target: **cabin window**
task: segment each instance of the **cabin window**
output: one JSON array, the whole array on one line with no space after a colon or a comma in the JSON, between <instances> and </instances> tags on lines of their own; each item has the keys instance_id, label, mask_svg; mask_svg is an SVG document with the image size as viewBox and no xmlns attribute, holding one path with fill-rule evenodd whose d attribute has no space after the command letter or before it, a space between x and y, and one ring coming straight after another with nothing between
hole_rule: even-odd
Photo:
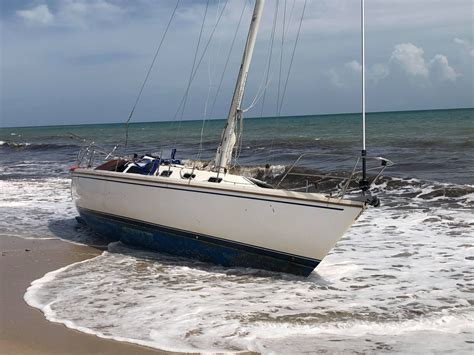
<instances>
[{"instance_id":1,"label":"cabin window","mask_svg":"<svg viewBox=\"0 0 474 355\"><path fill-rule=\"evenodd\" d=\"M193 179L197 176L194 174L186 173L183 175L183 179Z\"/></svg>"},{"instance_id":2,"label":"cabin window","mask_svg":"<svg viewBox=\"0 0 474 355\"><path fill-rule=\"evenodd\" d=\"M214 177L210 177L208 180L208 182L219 183L222 181L222 178Z\"/></svg>"},{"instance_id":3,"label":"cabin window","mask_svg":"<svg viewBox=\"0 0 474 355\"><path fill-rule=\"evenodd\" d=\"M163 177L167 177L172 176L170 175L174 172L171 170L165 170L159 175Z\"/></svg>"}]
</instances>

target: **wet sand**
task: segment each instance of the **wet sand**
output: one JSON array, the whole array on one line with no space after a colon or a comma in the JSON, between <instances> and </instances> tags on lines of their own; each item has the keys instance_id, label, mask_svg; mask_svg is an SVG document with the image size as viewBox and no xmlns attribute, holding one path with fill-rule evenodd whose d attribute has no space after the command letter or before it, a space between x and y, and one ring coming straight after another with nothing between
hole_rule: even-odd
<instances>
[{"instance_id":1,"label":"wet sand","mask_svg":"<svg viewBox=\"0 0 474 355\"><path fill-rule=\"evenodd\" d=\"M104 339L69 329L63 325L47 321L42 312L27 305L23 298L25 292L31 282L41 277L46 273L76 262L97 256L102 252L92 247L80 246L57 240L26 240L14 237L1 236L0 241L0 353L5 354L170 354L170 353L152 349L128 343Z\"/></svg>"}]
</instances>

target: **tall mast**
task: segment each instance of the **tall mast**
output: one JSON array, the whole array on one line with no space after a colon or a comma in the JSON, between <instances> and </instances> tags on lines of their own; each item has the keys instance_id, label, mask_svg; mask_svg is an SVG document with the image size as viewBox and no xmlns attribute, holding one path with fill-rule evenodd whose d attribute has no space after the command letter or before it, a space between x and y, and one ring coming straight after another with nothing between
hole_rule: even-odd
<instances>
[{"instance_id":1,"label":"tall mast","mask_svg":"<svg viewBox=\"0 0 474 355\"><path fill-rule=\"evenodd\" d=\"M256 0L253 14L250 26L246 44L232 100L228 116L227 124L222 134L220 145L217 150L215 161L215 167L217 171L223 168L227 168L232 158L232 154L236 139L235 129L237 120L242 113L241 109L241 105L244 93L247 77L251 62L258 31L265 1L266 0Z\"/></svg>"},{"instance_id":2,"label":"tall mast","mask_svg":"<svg viewBox=\"0 0 474 355\"><path fill-rule=\"evenodd\" d=\"M366 96L365 63L365 0L361 0L361 53L362 91L362 101L361 105L362 107L362 149L361 153L362 159L362 179L360 182L360 186L363 192L368 190L369 186L367 178L366 155L367 155L366 148Z\"/></svg>"}]
</instances>

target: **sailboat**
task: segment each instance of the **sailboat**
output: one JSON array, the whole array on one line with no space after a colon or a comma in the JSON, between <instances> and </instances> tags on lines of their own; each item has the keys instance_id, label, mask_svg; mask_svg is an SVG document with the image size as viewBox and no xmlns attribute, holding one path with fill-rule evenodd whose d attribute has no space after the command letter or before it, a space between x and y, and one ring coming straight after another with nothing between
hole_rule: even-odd
<instances>
[{"instance_id":1,"label":"sailboat","mask_svg":"<svg viewBox=\"0 0 474 355\"><path fill-rule=\"evenodd\" d=\"M105 163L93 168L91 160L98 152L98 148L88 147L81 157L81 162L72 171L73 194L77 209L83 221L98 234L117 237L124 243L152 249L157 251L230 267L248 267L308 276L330 251L347 230L370 204L376 205L379 201L369 193L370 185L366 173L365 133L363 151L356 164L362 162L361 196L354 198L344 198L345 192L355 174L355 168L342 184L344 190L341 194L328 196L313 192L289 190L269 185L263 181L231 173L229 169L236 141L236 123L242 114L241 105L265 1L256 0L241 64L225 128L213 163L205 169L185 165L172 154L170 159L149 155L136 159L115 156L111 153ZM382 171L391 162L382 158L375 158L381 161Z\"/></svg>"}]
</instances>

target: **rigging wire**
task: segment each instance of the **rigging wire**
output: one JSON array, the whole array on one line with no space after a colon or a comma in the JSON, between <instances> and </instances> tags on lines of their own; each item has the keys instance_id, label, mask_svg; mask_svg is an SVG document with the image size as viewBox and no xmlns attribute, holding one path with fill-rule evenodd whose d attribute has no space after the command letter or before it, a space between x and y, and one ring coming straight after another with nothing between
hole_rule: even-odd
<instances>
[{"instance_id":1,"label":"rigging wire","mask_svg":"<svg viewBox=\"0 0 474 355\"><path fill-rule=\"evenodd\" d=\"M177 1L166 27L159 44L155 53L152 61L148 69L144 80L141 86L131 111L128 118L125 123L126 134L124 147L126 148L128 144L129 130L129 124L132 118L136 108L139 102L144 89L149 78L151 74L153 68L163 44L167 34L175 15L181 1L182 0L177 0Z\"/></svg>"},{"instance_id":2,"label":"rigging wire","mask_svg":"<svg viewBox=\"0 0 474 355\"><path fill-rule=\"evenodd\" d=\"M298 38L297 38L295 42L295 47L293 50L292 58L290 62L289 68L286 81L283 92L283 93L280 105L280 91L278 91L277 102L277 117L281 116L281 108L283 107L283 103L286 93L286 89L288 82L288 78L290 74L296 47L296 43L298 42ZM291 7L290 14L290 19L287 26L285 32L285 27L283 25L282 36L289 34L290 24L292 21L294 12L295 4L295 0L294 0ZM269 153L270 151L269 162L272 165L275 157L274 150L274 144L275 138L276 137L272 136L270 146ZM282 60L282 56L280 59L280 66L279 81L280 83L282 73L281 72ZM305 10L303 10L303 14L299 24L301 29L301 23ZM307 0L305 0L304 9L306 8ZM282 55L283 47L280 54ZM280 85L277 89L280 90ZM299 30L298 32L298 36L299 38ZM285 16L282 17L285 19ZM263 113L263 106L262 111Z\"/></svg>"},{"instance_id":3,"label":"rigging wire","mask_svg":"<svg viewBox=\"0 0 474 355\"><path fill-rule=\"evenodd\" d=\"M278 15L279 5L279 0L276 0L276 2L273 21L271 34L269 47L268 51L268 55L266 73L265 81L268 83L269 81L269 76L271 68L272 57L273 53L275 35ZM265 104L266 94L266 89L263 94L262 101L260 116L261 117L263 117L263 113Z\"/></svg>"},{"instance_id":4,"label":"rigging wire","mask_svg":"<svg viewBox=\"0 0 474 355\"><path fill-rule=\"evenodd\" d=\"M293 1L290 12L288 24L286 28L286 35L288 35L289 31L290 25L293 19L295 4L296 4L296 0L293 0Z\"/></svg>"},{"instance_id":5,"label":"rigging wire","mask_svg":"<svg viewBox=\"0 0 474 355\"><path fill-rule=\"evenodd\" d=\"M230 0L226 0L222 9L219 15L218 21L216 23L213 28L205 47L193 73L191 77L191 79L187 88L181 100L177 110L173 118L173 121L177 121L176 120L183 104L186 98L189 94L189 90L192 83L199 69L203 59L206 53L210 43L219 24L222 18L224 12L226 8L229 1ZM178 129L176 135L174 144L176 144L177 137L179 133L180 128L179 124Z\"/></svg>"},{"instance_id":6,"label":"rigging wire","mask_svg":"<svg viewBox=\"0 0 474 355\"><path fill-rule=\"evenodd\" d=\"M276 5L275 12L275 16L273 22L271 38L270 43L268 49L268 57L265 68L263 72L264 74L261 81L256 94L250 105L245 109L240 110L244 113L248 111L254 107L265 95L267 89L270 83L269 74L271 62L271 58L273 49L273 43L275 31L276 22L276 18L278 14L278 8L279 0L277 0ZM263 111L263 106L262 109Z\"/></svg>"},{"instance_id":7,"label":"rigging wire","mask_svg":"<svg viewBox=\"0 0 474 355\"><path fill-rule=\"evenodd\" d=\"M274 14L269 46L267 51L267 55L266 66L264 70L264 76L255 96L249 107L241 110L241 114L239 117L240 121L238 137L238 142L237 147L234 158L235 159L234 166L239 163L237 161L242 151L243 139L243 120L242 113L244 113L255 107L258 102L262 99L262 103L261 107L260 118L263 117L263 113L266 95L267 90L271 81L270 76L271 65L276 31L280 0L277 0L275 6ZM294 0L293 5L294 5L295 0Z\"/></svg>"},{"instance_id":8,"label":"rigging wire","mask_svg":"<svg viewBox=\"0 0 474 355\"><path fill-rule=\"evenodd\" d=\"M283 18L282 39L281 45L280 56L279 70L278 79L277 98L276 103L277 107L276 112L276 116L278 116L278 112L280 96L280 86L282 73L283 51L285 29L286 9L286 0L285 3ZM272 164L275 158L273 149L274 147L275 136L273 134L272 136L270 146L270 153L269 162ZM276 27L275 29L275 34L276 32ZM263 107L262 110L263 112Z\"/></svg>"},{"instance_id":9,"label":"rigging wire","mask_svg":"<svg viewBox=\"0 0 474 355\"><path fill-rule=\"evenodd\" d=\"M271 64L271 60L273 48L273 43L275 35L276 19L278 14L279 0L277 0L276 4L274 17L273 21L271 38L271 42L268 49L268 58L266 62L266 67L263 72L264 74L261 82L259 86L256 94L249 107L243 109L239 109L237 116L238 127L237 134L237 142L233 157L233 168L238 164L238 158L239 158L243 148L243 114L247 112L255 106L265 94L270 82L269 77L269 72ZM263 103L262 105L262 111L263 109Z\"/></svg>"},{"instance_id":10,"label":"rigging wire","mask_svg":"<svg viewBox=\"0 0 474 355\"><path fill-rule=\"evenodd\" d=\"M229 51L227 55L224 67L220 77L219 83L215 94L213 100L211 107L206 116L209 119L214 111L216 103L222 87L224 77L227 70L230 59L242 21L245 10L248 4L248 1L245 1L239 19L233 38L231 44ZM202 148L203 139L203 135L206 122L206 117L202 124L201 131L200 144L197 159L201 158L203 147Z\"/></svg>"},{"instance_id":11,"label":"rigging wire","mask_svg":"<svg viewBox=\"0 0 474 355\"><path fill-rule=\"evenodd\" d=\"M213 85L213 79L212 81L214 70L211 69L212 63L212 58L213 57L209 56L208 61L208 78L209 86L204 107L204 111L200 134L200 140L198 152L196 156L196 161L199 160L202 149L204 129L205 124L208 117L208 112L209 102ZM221 50L222 41L219 39L217 49L217 57L219 57ZM221 0L219 0L217 5L216 16L215 22L217 22L219 10L221 5Z\"/></svg>"},{"instance_id":12,"label":"rigging wire","mask_svg":"<svg viewBox=\"0 0 474 355\"><path fill-rule=\"evenodd\" d=\"M302 13L300 18L299 25L295 42L293 49L292 54L284 87L278 113L278 116L280 116L286 92L290 74L293 65L294 59L295 54L300 35L302 24L304 17L307 4L307 0L305 0L304 3Z\"/></svg>"},{"instance_id":13,"label":"rigging wire","mask_svg":"<svg viewBox=\"0 0 474 355\"><path fill-rule=\"evenodd\" d=\"M289 22L286 21L288 5L286 0L284 2L283 10L282 39L280 55L280 61L278 87L277 110L277 115L280 116L284 98L285 96L290 73L294 58L295 48L293 50L292 56L281 97L280 95L282 75L283 59L284 47L285 39L289 33L290 25L293 16L296 0L293 0L290 11ZM279 0L277 0L270 42L269 53L269 57L267 62L266 75L265 81L261 83L256 96L248 108L242 110L241 112L244 113L253 108L260 99L265 97L266 90L269 84L269 79L268 79L271 63L271 57L273 49L273 42L276 29L276 22L278 15ZM237 149L235 155L235 159L237 159L241 152L242 148L242 136L243 124L241 121ZM263 116L264 102L263 100L260 116L261 118ZM303 16L306 6L306 0L303 10ZM271 150L273 149L273 139L272 137ZM299 31L296 41L298 43ZM265 82L265 88L261 88ZM239 120L242 120L241 115Z\"/></svg>"},{"instance_id":14,"label":"rigging wire","mask_svg":"<svg viewBox=\"0 0 474 355\"><path fill-rule=\"evenodd\" d=\"M220 13L217 23L215 24L208 40L202 54L200 58L193 74L192 77L191 84L194 79L199 69L203 59L206 53L210 43L214 35L215 31L218 26L220 22L225 9L229 1L230 0L226 0L226 1ZM181 99L178 109L173 118L173 120L177 120L176 119L183 103L185 99L185 97L187 93L185 91L185 93Z\"/></svg>"},{"instance_id":15,"label":"rigging wire","mask_svg":"<svg viewBox=\"0 0 474 355\"><path fill-rule=\"evenodd\" d=\"M233 38L226 60L223 71L221 75L219 83L216 94L214 97L213 103L211 107L210 114L211 115L213 113L218 96L219 93L222 86L224 77L227 70L231 55L232 52L235 44L239 29L240 28L247 4L247 0L245 3L244 1L244 6L240 15L237 27L235 32Z\"/></svg>"},{"instance_id":16,"label":"rigging wire","mask_svg":"<svg viewBox=\"0 0 474 355\"><path fill-rule=\"evenodd\" d=\"M177 136L180 130L181 126L182 118L183 118L187 102L189 96L189 92L191 85L198 55L201 42L204 28L206 20L209 7L210 0L207 0L205 9L203 19L200 30L195 52L194 55L192 67L190 72L187 86L184 98L184 102L178 110L181 110L180 118L176 135L173 146L174 147L176 146Z\"/></svg>"},{"instance_id":17,"label":"rigging wire","mask_svg":"<svg viewBox=\"0 0 474 355\"><path fill-rule=\"evenodd\" d=\"M286 16L287 4L287 0L284 0L284 6L282 28L281 46L280 55L279 71L278 84L277 105L277 116L278 114L280 103L281 81L282 74L283 60L284 47L285 39Z\"/></svg>"}]
</instances>

